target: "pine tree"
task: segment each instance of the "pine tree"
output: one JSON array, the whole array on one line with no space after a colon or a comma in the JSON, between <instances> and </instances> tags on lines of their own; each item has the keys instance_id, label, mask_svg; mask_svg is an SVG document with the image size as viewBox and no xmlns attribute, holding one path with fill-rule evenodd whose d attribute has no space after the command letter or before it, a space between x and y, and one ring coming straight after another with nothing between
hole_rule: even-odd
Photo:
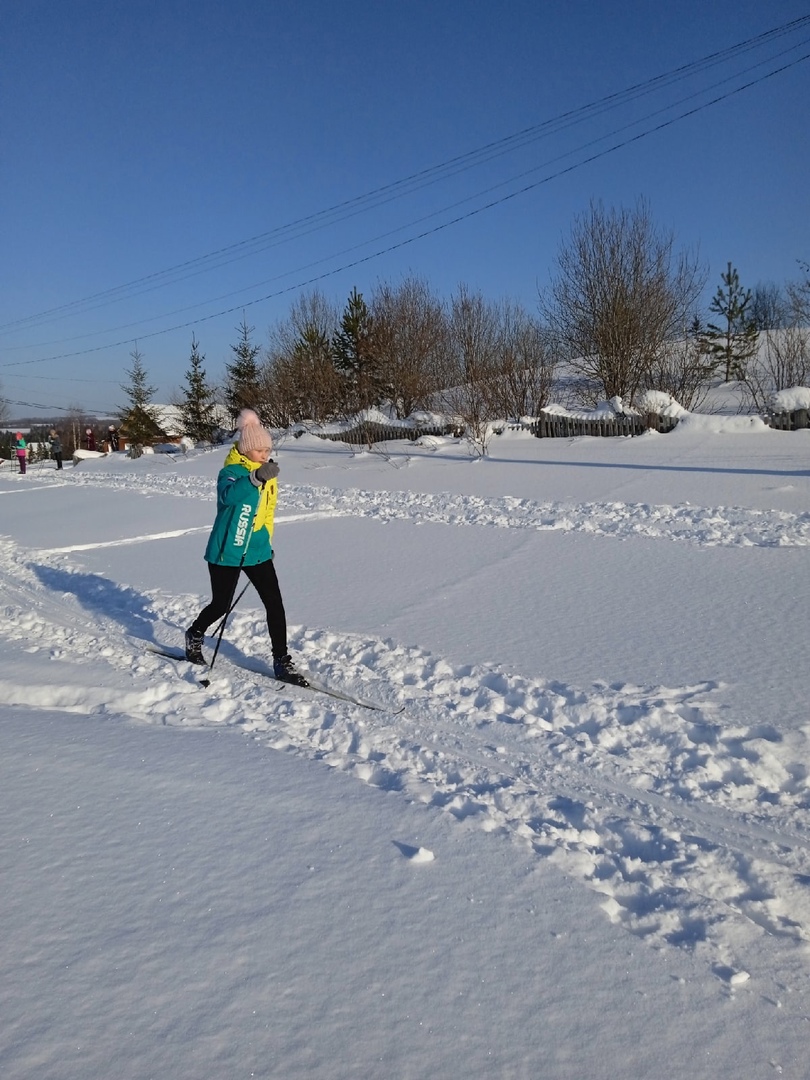
<instances>
[{"instance_id":1,"label":"pine tree","mask_svg":"<svg viewBox=\"0 0 810 1080\"><path fill-rule=\"evenodd\" d=\"M372 317L361 294L354 288L349 298L341 320L340 327L332 342L333 362L346 381L348 403L351 409L360 410L378 403L381 390L381 380L379 366L374 347Z\"/></svg>"},{"instance_id":2,"label":"pine tree","mask_svg":"<svg viewBox=\"0 0 810 1080\"><path fill-rule=\"evenodd\" d=\"M244 316L242 322L238 328L239 337L238 344L230 346L233 356L232 362L226 365L226 374L225 401L234 422L243 408L257 409L260 373L257 358L260 352L260 347L251 343L251 334L255 328L248 327Z\"/></svg>"},{"instance_id":3,"label":"pine tree","mask_svg":"<svg viewBox=\"0 0 810 1080\"><path fill-rule=\"evenodd\" d=\"M214 392L208 383L204 366L205 356L199 353L199 344L192 333L189 367L185 374L186 382L183 392L183 400L180 406L184 434L196 441L211 442L217 426Z\"/></svg>"},{"instance_id":4,"label":"pine tree","mask_svg":"<svg viewBox=\"0 0 810 1080\"><path fill-rule=\"evenodd\" d=\"M748 360L756 353L758 342L758 333L755 322L748 315L753 293L749 290L744 290L740 284L738 272L729 261L727 270L721 277L722 284L718 289L710 305L710 311L721 317L722 323L707 323L705 338L709 352L724 370L724 379L727 383L734 377L743 379Z\"/></svg>"},{"instance_id":5,"label":"pine tree","mask_svg":"<svg viewBox=\"0 0 810 1080\"><path fill-rule=\"evenodd\" d=\"M340 414L342 405L343 381L333 362L332 344L327 333L313 321L303 328L293 347L288 368L296 389L295 395L296 420L307 419L323 421Z\"/></svg>"},{"instance_id":6,"label":"pine tree","mask_svg":"<svg viewBox=\"0 0 810 1080\"><path fill-rule=\"evenodd\" d=\"M156 388L148 383L148 377L141 354L136 346L131 354L132 366L125 370L130 382L120 385L130 404L119 408L119 419L126 424L126 433L130 443L138 448L149 442L154 437L155 425L150 408L150 404Z\"/></svg>"}]
</instances>

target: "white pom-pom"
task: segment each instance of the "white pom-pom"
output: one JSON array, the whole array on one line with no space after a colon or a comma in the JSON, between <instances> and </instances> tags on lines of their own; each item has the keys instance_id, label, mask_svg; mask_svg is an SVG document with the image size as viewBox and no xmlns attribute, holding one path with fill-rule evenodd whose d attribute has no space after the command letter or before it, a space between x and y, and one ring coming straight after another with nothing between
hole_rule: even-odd
<instances>
[{"instance_id":1,"label":"white pom-pom","mask_svg":"<svg viewBox=\"0 0 810 1080\"><path fill-rule=\"evenodd\" d=\"M261 422L256 412L248 408L244 408L240 413L236 421L236 429L242 431L246 426L255 425L261 426Z\"/></svg>"}]
</instances>

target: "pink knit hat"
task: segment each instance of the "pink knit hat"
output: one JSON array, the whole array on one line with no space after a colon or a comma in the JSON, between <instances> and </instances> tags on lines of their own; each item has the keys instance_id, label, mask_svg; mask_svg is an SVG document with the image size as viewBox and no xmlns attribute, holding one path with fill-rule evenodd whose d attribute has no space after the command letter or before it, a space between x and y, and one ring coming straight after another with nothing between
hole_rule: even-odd
<instances>
[{"instance_id":1,"label":"pink knit hat","mask_svg":"<svg viewBox=\"0 0 810 1080\"><path fill-rule=\"evenodd\" d=\"M243 409L237 418L236 427L240 434L238 442L238 451L244 455L247 451L268 447L272 450L272 438L268 430L263 427L257 414L252 409Z\"/></svg>"}]
</instances>

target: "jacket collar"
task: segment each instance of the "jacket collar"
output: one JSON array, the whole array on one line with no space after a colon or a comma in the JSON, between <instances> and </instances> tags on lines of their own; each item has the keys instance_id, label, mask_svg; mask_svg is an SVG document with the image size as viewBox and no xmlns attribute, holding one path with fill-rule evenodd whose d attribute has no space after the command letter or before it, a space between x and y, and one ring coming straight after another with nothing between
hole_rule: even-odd
<instances>
[{"instance_id":1,"label":"jacket collar","mask_svg":"<svg viewBox=\"0 0 810 1080\"><path fill-rule=\"evenodd\" d=\"M237 444L234 444L228 453L225 460L225 466L237 464L251 471L258 469L261 463L254 461L243 454L238 450Z\"/></svg>"}]
</instances>

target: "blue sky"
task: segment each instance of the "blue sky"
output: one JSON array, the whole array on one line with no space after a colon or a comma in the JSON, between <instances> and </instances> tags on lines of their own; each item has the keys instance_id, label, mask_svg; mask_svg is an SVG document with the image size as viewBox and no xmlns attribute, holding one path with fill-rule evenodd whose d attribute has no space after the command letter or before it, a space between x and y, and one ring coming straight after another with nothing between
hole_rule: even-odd
<instances>
[{"instance_id":1,"label":"blue sky","mask_svg":"<svg viewBox=\"0 0 810 1080\"><path fill-rule=\"evenodd\" d=\"M104 412L119 404L135 340L161 402L182 383L194 332L213 380L220 379L243 312L259 345L299 292L316 286L341 305L354 286L368 294L377 282L417 274L448 298L461 281L494 299L510 296L532 309L574 220L594 198L618 207L646 198L657 225L674 232L677 247L698 249L709 271L708 301L730 259L746 285L798 279L800 259L810 260L809 129L810 55L810 23L712 66L648 88L648 81L810 14L802 2L597 0L425 0L325 2L321 0L121 0L5 0L0 18L0 236L0 394L12 401ZM340 214L314 215L422 173L419 183L401 184ZM645 90L583 115L575 111L634 86ZM463 159L442 174L428 170L491 144L501 153ZM708 101L759 80L708 108Z\"/></svg>"}]
</instances>

